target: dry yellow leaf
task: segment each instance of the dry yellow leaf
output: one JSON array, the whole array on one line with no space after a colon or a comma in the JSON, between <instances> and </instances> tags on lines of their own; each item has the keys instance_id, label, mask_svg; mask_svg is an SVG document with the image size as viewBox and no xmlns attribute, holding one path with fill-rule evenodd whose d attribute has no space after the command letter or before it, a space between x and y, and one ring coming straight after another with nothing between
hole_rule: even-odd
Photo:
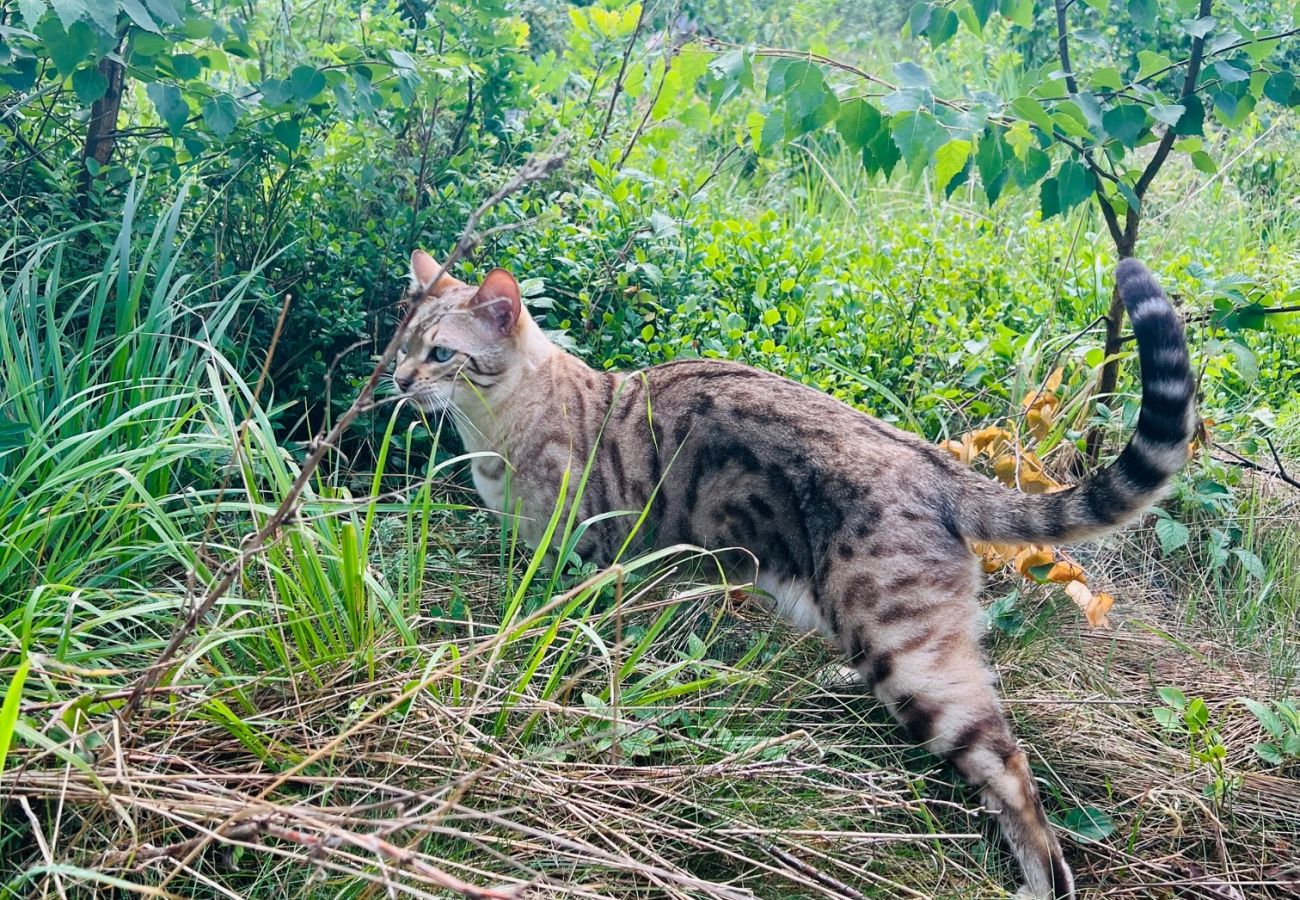
<instances>
[{"instance_id":1,"label":"dry yellow leaf","mask_svg":"<svg viewBox=\"0 0 1300 900\"><path fill-rule=\"evenodd\" d=\"M974 450L971 435L967 433L958 440L949 440L942 443L940 447L952 455L960 462L969 465L974 455Z\"/></svg>"},{"instance_id":2,"label":"dry yellow leaf","mask_svg":"<svg viewBox=\"0 0 1300 900\"><path fill-rule=\"evenodd\" d=\"M1052 564L1054 560L1051 549L1043 546L1031 545L1018 552L1013 561L1014 568L1022 575L1029 576L1029 570L1034 567Z\"/></svg>"},{"instance_id":3,"label":"dry yellow leaf","mask_svg":"<svg viewBox=\"0 0 1300 900\"><path fill-rule=\"evenodd\" d=\"M1017 545L999 544L975 541L970 544L972 552L979 556L984 573L992 573L1003 567L1020 551L1021 547Z\"/></svg>"},{"instance_id":4,"label":"dry yellow leaf","mask_svg":"<svg viewBox=\"0 0 1300 900\"><path fill-rule=\"evenodd\" d=\"M1057 405L1054 398L1049 398L1048 402L1030 408L1026 415L1026 421L1032 434L1036 440L1041 441L1046 438L1054 422Z\"/></svg>"},{"instance_id":5,"label":"dry yellow leaf","mask_svg":"<svg viewBox=\"0 0 1300 900\"><path fill-rule=\"evenodd\" d=\"M970 435L976 453L982 453L991 457L995 455L1007 446L1011 444L1012 436L1007 430L996 426L989 426Z\"/></svg>"},{"instance_id":6,"label":"dry yellow leaf","mask_svg":"<svg viewBox=\"0 0 1300 900\"><path fill-rule=\"evenodd\" d=\"M1071 598L1083 611L1090 625L1094 627L1109 627L1107 614L1114 604L1113 596L1104 592L1099 592L1095 594L1081 581L1071 581L1065 585L1065 591Z\"/></svg>"},{"instance_id":7,"label":"dry yellow leaf","mask_svg":"<svg viewBox=\"0 0 1300 900\"><path fill-rule=\"evenodd\" d=\"M1057 561L1046 575L1047 581L1063 584L1073 581L1086 582L1086 575L1081 566L1069 561Z\"/></svg>"}]
</instances>

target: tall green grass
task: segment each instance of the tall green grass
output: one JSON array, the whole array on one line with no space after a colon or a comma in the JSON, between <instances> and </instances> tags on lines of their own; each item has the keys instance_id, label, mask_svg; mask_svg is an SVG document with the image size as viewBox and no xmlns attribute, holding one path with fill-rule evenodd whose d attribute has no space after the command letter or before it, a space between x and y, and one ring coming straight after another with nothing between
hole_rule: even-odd
<instances>
[{"instance_id":1,"label":"tall green grass","mask_svg":"<svg viewBox=\"0 0 1300 900\"><path fill-rule=\"evenodd\" d=\"M0 247L0 584L0 677L12 686L0 724L0 742L34 737L42 724L15 714L18 690L29 700L74 702L122 687L158 652L222 561L238 551L241 536L261 526L299 472L293 454L280 445L269 416L236 364L219 349L239 344L234 328L257 271L216 286L185 274L187 213L182 193L147 230L136 226L143 195L134 185L127 195L117 235L88 272L70 262L93 256L84 228ZM242 686L273 671L287 677L360 655L371 664L380 637L415 643L410 623L422 600L429 515L449 505L433 502L432 471L396 473L386 483L376 474L364 496L352 498L335 473L320 473L305 493L297 517L222 603L168 679L173 685L202 674L231 689L219 706L251 708ZM385 578L383 559L400 551L383 545L375 530L378 518L400 511L406 514L396 577ZM393 410L379 455L385 467L398 418Z\"/></svg>"}]
</instances>

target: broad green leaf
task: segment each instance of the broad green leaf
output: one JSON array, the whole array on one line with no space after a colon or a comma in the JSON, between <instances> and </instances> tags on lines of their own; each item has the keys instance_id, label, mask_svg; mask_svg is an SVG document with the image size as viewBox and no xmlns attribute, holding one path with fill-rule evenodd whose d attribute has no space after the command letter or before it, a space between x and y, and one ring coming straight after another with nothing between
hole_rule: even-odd
<instances>
[{"instance_id":1,"label":"broad green leaf","mask_svg":"<svg viewBox=\"0 0 1300 900\"><path fill-rule=\"evenodd\" d=\"M1107 135L1103 120L1103 115L1100 101L1091 91L1081 91L1076 98L1076 102L1091 134L1098 142L1105 142Z\"/></svg>"},{"instance_id":2,"label":"broad green leaf","mask_svg":"<svg viewBox=\"0 0 1300 900\"><path fill-rule=\"evenodd\" d=\"M323 74L314 67L306 65L299 65L292 71L289 81L290 91L294 99L300 103L306 103L313 99L325 89L326 83Z\"/></svg>"},{"instance_id":3,"label":"broad green leaf","mask_svg":"<svg viewBox=\"0 0 1300 900\"><path fill-rule=\"evenodd\" d=\"M1050 168L1050 159L1046 153L1036 147L1029 147L1026 152L1023 160L1016 160L1014 165L1009 166L1012 178L1016 185L1022 188L1027 188L1036 183L1046 175Z\"/></svg>"},{"instance_id":4,"label":"broad green leaf","mask_svg":"<svg viewBox=\"0 0 1300 900\"><path fill-rule=\"evenodd\" d=\"M1181 105L1185 106L1185 111L1180 117L1175 128L1175 133L1180 136L1197 135L1203 135L1205 110L1200 98L1196 95L1191 95L1181 100Z\"/></svg>"},{"instance_id":5,"label":"broad green leaf","mask_svg":"<svg viewBox=\"0 0 1300 900\"><path fill-rule=\"evenodd\" d=\"M1031 28L1033 24L1034 0L999 0L999 10L1002 16L1021 28Z\"/></svg>"},{"instance_id":6,"label":"broad green leaf","mask_svg":"<svg viewBox=\"0 0 1300 900\"><path fill-rule=\"evenodd\" d=\"M1278 746L1274 743L1262 742L1252 745L1252 748L1260 758L1270 765L1279 766L1283 764L1284 758Z\"/></svg>"},{"instance_id":7,"label":"broad green leaf","mask_svg":"<svg viewBox=\"0 0 1300 900\"><path fill-rule=\"evenodd\" d=\"M870 176L881 172L887 179L902 157L894 139L892 129L892 118L882 118L881 126L874 137L863 149L863 165Z\"/></svg>"},{"instance_id":8,"label":"broad green leaf","mask_svg":"<svg viewBox=\"0 0 1300 900\"><path fill-rule=\"evenodd\" d=\"M1218 171L1217 165L1209 154L1203 150L1198 150L1190 153L1190 158L1195 168L1203 173L1213 175Z\"/></svg>"},{"instance_id":9,"label":"broad green leaf","mask_svg":"<svg viewBox=\"0 0 1300 900\"><path fill-rule=\"evenodd\" d=\"M155 20L173 26L180 26L188 24L182 15L182 11L185 7L184 0L145 0L146 5ZM187 30L186 36L192 40L196 40L208 36L208 32L202 31L201 20L196 19L197 33L192 33Z\"/></svg>"},{"instance_id":10,"label":"broad green leaf","mask_svg":"<svg viewBox=\"0 0 1300 900\"><path fill-rule=\"evenodd\" d=\"M910 60L897 63L892 67L900 87L921 87L928 88L932 87L932 82L929 76L921 66Z\"/></svg>"},{"instance_id":11,"label":"broad green leaf","mask_svg":"<svg viewBox=\"0 0 1300 900\"><path fill-rule=\"evenodd\" d=\"M147 85L146 92L161 118L173 136L179 135L190 115L190 110L177 86L160 82L154 82Z\"/></svg>"},{"instance_id":12,"label":"broad green leaf","mask_svg":"<svg viewBox=\"0 0 1300 900\"><path fill-rule=\"evenodd\" d=\"M910 10L908 15L907 26L908 31L913 38L920 38L925 33L935 8L933 4L926 2L922 2L914 5Z\"/></svg>"},{"instance_id":13,"label":"broad green leaf","mask_svg":"<svg viewBox=\"0 0 1300 900\"><path fill-rule=\"evenodd\" d=\"M1144 28L1149 28L1154 25L1157 12L1157 0L1128 0L1127 6L1130 15L1134 21Z\"/></svg>"},{"instance_id":14,"label":"broad green leaf","mask_svg":"<svg viewBox=\"0 0 1300 900\"><path fill-rule=\"evenodd\" d=\"M709 63L709 69L714 78L710 84L711 108L715 111L724 103L736 96L742 91L753 88L753 75L752 58L750 54L741 50L733 50L718 57ZM630 83L624 85L631 95L635 96ZM644 67L637 66L634 71L644 73Z\"/></svg>"},{"instance_id":15,"label":"broad green leaf","mask_svg":"<svg viewBox=\"0 0 1300 900\"><path fill-rule=\"evenodd\" d=\"M1091 73L1090 82L1094 88L1121 91L1125 86L1124 81L1118 69L1110 66L1104 66Z\"/></svg>"},{"instance_id":16,"label":"broad green leaf","mask_svg":"<svg viewBox=\"0 0 1300 900\"><path fill-rule=\"evenodd\" d=\"M783 110L773 109L764 120L759 137L759 146L761 151L766 152L780 143L785 137L785 114Z\"/></svg>"},{"instance_id":17,"label":"broad green leaf","mask_svg":"<svg viewBox=\"0 0 1300 900\"><path fill-rule=\"evenodd\" d=\"M1056 176L1058 197L1062 214L1068 212L1073 208L1086 200L1093 194L1094 180L1086 165L1073 160L1066 160L1059 168Z\"/></svg>"},{"instance_id":18,"label":"broad green leaf","mask_svg":"<svg viewBox=\"0 0 1300 900\"><path fill-rule=\"evenodd\" d=\"M955 7L956 14L961 23L965 25L968 31L977 36L982 36L984 22L979 19L979 12L969 0L960 0Z\"/></svg>"},{"instance_id":19,"label":"broad green leaf","mask_svg":"<svg viewBox=\"0 0 1300 900\"><path fill-rule=\"evenodd\" d=\"M935 151L948 140L948 132L930 113L923 111L907 111L891 117L891 131L893 139L909 168L915 171L923 167L929 162Z\"/></svg>"},{"instance_id":20,"label":"broad green leaf","mask_svg":"<svg viewBox=\"0 0 1300 900\"><path fill-rule=\"evenodd\" d=\"M1175 128L1186 110L1186 106L1175 104L1168 105L1156 104L1151 107L1150 112L1153 118L1167 126Z\"/></svg>"},{"instance_id":21,"label":"broad green leaf","mask_svg":"<svg viewBox=\"0 0 1300 900\"><path fill-rule=\"evenodd\" d=\"M81 63L93 59L97 42L91 27L83 21L75 20L65 29L59 18L45 17L35 31L44 43L50 58L59 74L66 77L72 74Z\"/></svg>"},{"instance_id":22,"label":"broad green leaf","mask_svg":"<svg viewBox=\"0 0 1300 900\"><path fill-rule=\"evenodd\" d=\"M1145 108L1139 104L1121 104L1105 111L1103 115L1103 125L1108 135L1115 138L1124 146L1130 148L1134 148L1146 127L1147 115Z\"/></svg>"},{"instance_id":23,"label":"broad green leaf","mask_svg":"<svg viewBox=\"0 0 1300 900\"><path fill-rule=\"evenodd\" d=\"M1110 5L1108 0L1084 0L1086 5L1096 10L1104 16L1108 14Z\"/></svg>"},{"instance_id":24,"label":"broad green leaf","mask_svg":"<svg viewBox=\"0 0 1300 900\"><path fill-rule=\"evenodd\" d=\"M204 102L201 107L202 117L207 128L220 139L228 136L234 131L239 115L239 106L233 97L227 94L219 94Z\"/></svg>"},{"instance_id":25,"label":"broad green leaf","mask_svg":"<svg viewBox=\"0 0 1300 900\"><path fill-rule=\"evenodd\" d=\"M948 141L938 148L935 154L936 185L938 190L944 190L956 175L964 169L968 161L972 145L970 141L957 139Z\"/></svg>"},{"instance_id":26,"label":"broad green leaf","mask_svg":"<svg viewBox=\"0 0 1300 900\"><path fill-rule=\"evenodd\" d=\"M1263 562L1257 555L1241 547L1237 547L1232 550L1248 573L1259 581L1267 580L1267 572ZM1265 314L1259 313L1261 320Z\"/></svg>"},{"instance_id":27,"label":"broad green leaf","mask_svg":"<svg viewBox=\"0 0 1300 900\"><path fill-rule=\"evenodd\" d=\"M1155 531L1163 554L1167 556L1186 545L1191 537L1188 528L1181 523L1167 517L1158 517L1155 523Z\"/></svg>"},{"instance_id":28,"label":"broad green leaf","mask_svg":"<svg viewBox=\"0 0 1300 900\"><path fill-rule=\"evenodd\" d=\"M821 104L825 91L824 79L819 67L810 63L799 61L791 66L787 73L784 91L788 108L795 118L801 118L812 113Z\"/></svg>"},{"instance_id":29,"label":"broad green leaf","mask_svg":"<svg viewBox=\"0 0 1300 900\"><path fill-rule=\"evenodd\" d=\"M89 17L89 9L85 0L51 0L52 5L62 26L65 31L70 31L74 23Z\"/></svg>"},{"instance_id":30,"label":"broad green leaf","mask_svg":"<svg viewBox=\"0 0 1300 900\"><path fill-rule=\"evenodd\" d=\"M970 0L970 6L973 11L980 28L978 29L973 29L977 34L981 32L983 28L987 23L992 13L998 6L997 0Z\"/></svg>"},{"instance_id":31,"label":"broad green leaf","mask_svg":"<svg viewBox=\"0 0 1300 900\"><path fill-rule=\"evenodd\" d=\"M810 65L807 61L781 58L773 62L769 69L767 81L765 87L765 98L770 101L785 93L787 72L793 67Z\"/></svg>"},{"instance_id":32,"label":"broad green leaf","mask_svg":"<svg viewBox=\"0 0 1300 900\"><path fill-rule=\"evenodd\" d=\"M926 34L932 47L937 48L952 38L955 34L959 24L957 15L951 10L944 7L936 7L931 16L926 30Z\"/></svg>"},{"instance_id":33,"label":"broad green leaf","mask_svg":"<svg viewBox=\"0 0 1300 900\"><path fill-rule=\"evenodd\" d=\"M47 8L46 0L18 0L18 8L23 18L23 20L28 30L33 30Z\"/></svg>"},{"instance_id":34,"label":"broad green leaf","mask_svg":"<svg viewBox=\"0 0 1300 900\"><path fill-rule=\"evenodd\" d=\"M103 97L107 91L108 81L96 65L86 65L73 72L72 83L74 91L78 99L83 105L88 106Z\"/></svg>"},{"instance_id":35,"label":"broad green leaf","mask_svg":"<svg viewBox=\"0 0 1300 900\"><path fill-rule=\"evenodd\" d=\"M1276 738L1281 738L1283 734L1283 724L1281 720L1271 707L1258 701L1248 698L1241 698L1243 702L1264 728L1268 734Z\"/></svg>"},{"instance_id":36,"label":"broad green leaf","mask_svg":"<svg viewBox=\"0 0 1300 900\"><path fill-rule=\"evenodd\" d=\"M172 68L177 77L186 80L198 77L201 72L201 63L195 55L181 53L170 57Z\"/></svg>"},{"instance_id":37,"label":"broad green leaf","mask_svg":"<svg viewBox=\"0 0 1300 900\"><path fill-rule=\"evenodd\" d=\"M1036 145L1028 123L1023 120L1015 121L1007 130L1005 139L1017 159L1024 160L1029 149Z\"/></svg>"},{"instance_id":38,"label":"broad green leaf","mask_svg":"<svg viewBox=\"0 0 1300 900\"><path fill-rule=\"evenodd\" d=\"M122 9L136 26L147 31L160 34L161 30L152 17L139 0L117 0L120 4Z\"/></svg>"},{"instance_id":39,"label":"broad green leaf","mask_svg":"<svg viewBox=\"0 0 1300 900\"><path fill-rule=\"evenodd\" d=\"M1171 67L1172 63L1169 57L1163 54L1148 50L1140 50L1137 55L1139 66L1137 80L1144 80L1159 72L1163 73Z\"/></svg>"},{"instance_id":40,"label":"broad green leaf","mask_svg":"<svg viewBox=\"0 0 1300 900\"><path fill-rule=\"evenodd\" d=\"M1008 176L1005 158L1005 143L997 131L988 131L979 141L976 153L976 163L987 200L993 205L999 198Z\"/></svg>"},{"instance_id":41,"label":"broad green leaf","mask_svg":"<svg viewBox=\"0 0 1300 900\"><path fill-rule=\"evenodd\" d=\"M1184 727L1181 715L1175 710L1164 707L1158 707L1151 710L1153 716L1162 727L1170 731L1183 731Z\"/></svg>"},{"instance_id":42,"label":"broad green leaf","mask_svg":"<svg viewBox=\"0 0 1300 900\"><path fill-rule=\"evenodd\" d=\"M1281 38L1268 38L1253 41L1242 48L1254 64L1258 65L1274 53L1280 43Z\"/></svg>"},{"instance_id":43,"label":"broad green leaf","mask_svg":"<svg viewBox=\"0 0 1300 900\"><path fill-rule=\"evenodd\" d=\"M1222 60L1211 65L1211 71L1225 85L1247 80L1250 76L1251 69L1249 65L1242 61L1234 60Z\"/></svg>"},{"instance_id":44,"label":"broad green leaf","mask_svg":"<svg viewBox=\"0 0 1300 900\"><path fill-rule=\"evenodd\" d=\"M1285 106L1291 105L1291 99L1293 95L1295 86L1295 77L1291 72L1283 71L1271 74L1265 83L1263 90L1264 96L1276 103Z\"/></svg>"},{"instance_id":45,"label":"broad green leaf","mask_svg":"<svg viewBox=\"0 0 1300 900\"><path fill-rule=\"evenodd\" d=\"M301 140L301 124L295 119L284 119L272 125L272 134L276 139L280 143L292 152L299 148Z\"/></svg>"},{"instance_id":46,"label":"broad green leaf","mask_svg":"<svg viewBox=\"0 0 1300 900\"><path fill-rule=\"evenodd\" d=\"M1179 689L1172 687L1164 687L1157 690L1158 695L1165 704L1181 712L1187 706L1187 700L1185 694Z\"/></svg>"},{"instance_id":47,"label":"broad green leaf","mask_svg":"<svg viewBox=\"0 0 1300 900\"><path fill-rule=\"evenodd\" d=\"M1207 706L1202 698L1196 697L1189 701L1183 716L1190 730L1198 732L1204 729L1210 720Z\"/></svg>"},{"instance_id":48,"label":"broad green leaf","mask_svg":"<svg viewBox=\"0 0 1300 900\"><path fill-rule=\"evenodd\" d=\"M880 130L882 119L880 112L866 100L855 98L841 103L835 125L836 129L849 147L856 151L865 146Z\"/></svg>"},{"instance_id":49,"label":"broad green leaf","mask_svg":"<svg viewBox=\"0 0 1300 900\"><path fill-rule=\"evenodd\" d=\"M1055 822L1078 838L1086 842L1098 842L1103 840L1116 830L1116 825L1108 815L1095 807L1088 806L1071 809L1063 815L1052 817Z\"/></svg>"},{"instance_id":50,"label":"broad green leaf","mask_svg":"<svg viewBox=\"0 0 1300 900\"><path fill-rule=\"evenodd\" d=\"M1059 195L1059 184L1056 177L1051 177L1044 180L1040 186L1040 215L1043 221L1061 213L1061 207Z\"/></svg>"},{"instance_id":51,"label":"broad green leaf","mask_svg":"<svg viewBox=\"0 0 1300 900\"><path fill-rule=\"evenodd\" d=\"M1038 100L1024 95L1012 101L1011 109L1017 116L1032 123L1049 136L1053 133L1053 124L1051 118Z\"/></svg>"}]
</instances>

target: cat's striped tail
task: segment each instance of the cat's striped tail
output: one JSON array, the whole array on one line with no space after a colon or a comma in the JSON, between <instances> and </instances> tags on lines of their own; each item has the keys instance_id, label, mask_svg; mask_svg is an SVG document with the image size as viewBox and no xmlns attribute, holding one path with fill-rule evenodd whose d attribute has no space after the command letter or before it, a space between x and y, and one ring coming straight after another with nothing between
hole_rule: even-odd
<instances>
[{"instance_id":1,"label":"cat's striped tail","mask_svg":"<svg viewBox=\"0 0 1300 900\"><path fill-rule=\"evenodd\" d=\"M1160 496L1172 475L1184 466L1196 421L1195 386L1181 321L1151 273L1135 259L1122 259L1116 271L1117 291L1128 312L1137 341L1141 373L1142 397L1136 432L1115 462L1072 488L1052 494L1031 496L1011 491L982 478L967 479L956 517L959 531L964 538L1001 543L1053 543L1079 539L1115 528L1141 511Z\"/></svg>"}]
</instances>

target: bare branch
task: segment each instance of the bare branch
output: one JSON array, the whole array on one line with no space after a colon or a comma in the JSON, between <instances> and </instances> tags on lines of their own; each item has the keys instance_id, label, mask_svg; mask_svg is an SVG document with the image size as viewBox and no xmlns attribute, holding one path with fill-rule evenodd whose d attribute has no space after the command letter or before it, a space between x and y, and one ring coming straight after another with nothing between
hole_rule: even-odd
<instances>
[{"instance_id":1,"label":"bare branch","mask_svg":"<svg viewBox=\"0 0 1300 900\"><path fill-rule=\"evenodd\" d=\"M1143 197L1168 155L1177 136L1175 127L1168 125L1153 156L1135 184L1134 192L1139 199ZM1181 99L1185 101L1194 94L1203 59L1205 40L1204 35L1194 38L1181 93ZM1213 0L1200 0L1198 18L1204 18L1210 14ZM1130 209L1130 217L1132 224L1126 227L1126 234L1130 228L1136 231L1136 221Z\"/></svg>"},{"instance_id":2,"label":"bare branch","mask_svg":"<svg viewBox=\"0 0 1300 900\"><path fill-rule=\"evenodd\" d=\"M598 147L604 143L610 126L617 101L621 93L628 65L644 22L649 4L649 0L643 0L637 22L623 54L619 70L616 76L606 114L596 143Z\"/></svg>"}]
</instances>

